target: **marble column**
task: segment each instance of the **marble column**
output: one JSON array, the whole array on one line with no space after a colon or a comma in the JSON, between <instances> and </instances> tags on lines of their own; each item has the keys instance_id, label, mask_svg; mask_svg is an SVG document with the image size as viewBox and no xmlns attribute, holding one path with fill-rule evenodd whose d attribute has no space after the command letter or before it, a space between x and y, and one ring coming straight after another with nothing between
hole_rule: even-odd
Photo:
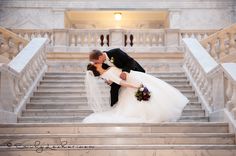
<instances>
[{"instance_id":1,"label":"marble column","mask_svg":"<svg viewBox=\"0 0 236 156\"><path fill-rule=\"evenodd\" d=\"M64 23L65 15L65 9L55 9L55 8L52 10L53 14L53 28L56 29L61 29L65 28L65 21Z\"/></svg>"},{"instance_id":2,"label":"marble column","mask_svg":"<svg viewBox=\"0 0 236 156\"><path fill-rule=\"evenodd\" d=\"M115 48L119 47L120 48L124 47L124 36L123 29L110 29L110 46L111 48Z\"/></svg>"},{"instance_id":3,"label":"marble column","mask_svg":"<svg viewBox=\"0 0 236 156\"><path fill-rule=\"evenodd\" d=\"M177 29L181 28L181 10L177 9L170 9L169 12L169 23L170 29Z\"/></svg>"}]
</instances>

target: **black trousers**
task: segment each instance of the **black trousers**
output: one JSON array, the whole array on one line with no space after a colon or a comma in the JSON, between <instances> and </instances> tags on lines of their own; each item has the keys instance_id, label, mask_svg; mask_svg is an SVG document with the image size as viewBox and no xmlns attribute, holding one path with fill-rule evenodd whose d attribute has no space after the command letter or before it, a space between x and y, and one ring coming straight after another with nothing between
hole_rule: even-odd
<instances>
[{"instance_id":1,"label":"black trousers","mask_svg":"<svg viewBox=\"0 0 236 156\"><path fill-rule=\"evenodd\" d=\"M115 105L118 100L119 90L121 86L115 83L113 83L109 86L111 86L110 92L111 98L111 107L112 105L113 107L114 103Z\"/></svg>"}]
</instances>

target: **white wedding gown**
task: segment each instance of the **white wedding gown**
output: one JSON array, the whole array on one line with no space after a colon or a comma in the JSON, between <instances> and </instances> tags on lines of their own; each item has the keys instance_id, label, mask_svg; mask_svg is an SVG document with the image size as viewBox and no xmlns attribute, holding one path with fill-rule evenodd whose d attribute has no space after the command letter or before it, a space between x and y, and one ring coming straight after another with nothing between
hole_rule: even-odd
<instances>
[{"instance_id":1,"label":"white wedding gown","mask_svg":"<svg viewBox=\"0 0 236 156\"><path fill-rule=\"evenodd\" d=\"M136 71L131 70L129 74L127 74L127 79L126 81L134 84L136 83L140 84L141 83L148 88L151 93L151 97L150 97L149 101L138 101L135 96L136 89L124 87L121 87L119 93L119 99L116 105L111 108L110 110L102 112L93 113L85 118L83 121L85 123L141 123L170 122L177 121L181 115L183 109L189 101L184 95L175 88L163 81L155 77L148 74ZM114 67L110 67L106 72L101 75L101 77L107 80L110 80L114 82L119 84L121 80L119 76L122 71L118 68Z\"/></svg>"}]
</instances>

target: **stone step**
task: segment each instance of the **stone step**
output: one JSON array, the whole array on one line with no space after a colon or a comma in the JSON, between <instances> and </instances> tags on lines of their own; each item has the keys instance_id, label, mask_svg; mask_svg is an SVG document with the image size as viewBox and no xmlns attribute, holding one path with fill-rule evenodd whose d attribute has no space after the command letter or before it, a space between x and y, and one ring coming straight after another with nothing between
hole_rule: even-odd
<instances>
[{"instance_id":1,"label":"stone step","mask_svg":"<svg viewBox=\"0 0 236 156\"><path fill-rule=\"evenodd\" d=\"M92 113L93 113L93 111L89 109L27 109L22 112L22 116L80 116L85 117Z\"/></svg>"},{"instance_id":2,"label":"stone step","mask_svg":"<svg viewBox=\"0 0 236 156\"><path fill-rule=\"evenodd\" d=\"M178 121L181 122L209 122L209 117L203 116L181 116L180 120Z\"/></svg>"},{"instance_id":3,"label":"stone step","mask_svg":"<svg viewBox=\"0 0 236 156\"><path fill-rule=\"evenodd\" d=\"M78 116L85 117L92 113L93 113L93 111L89 109L27 109L22 112L22 116ZM204 110L184 110L182 114L184 116L204 116L205 114Z\"/></svg>"},{"instance_id":4,"label":"stone step","mask_svg":"<svg viewBox=\"0 0 236 156\"><path fill-rule=\"evenodd\" d=\"M83 85L81 84L71 85L73 84L60 84L56 85L52 84L40 84L42 85L38 86L38 89L85 89L84 83ZM171 85L174 87L180 90L183 89L192 89L192 88L189 84L185 84L181 85L182 84L177 84L175 85ZM102 86L104 87L104 83ZM108 84L107 87L108 88L109 88Z\"/></svg>"},{"instance_id":5,"label":"stone step","mask_svg":"<svg viewBox=\"0 0 236 156\"><path fill-rule=\"evenodd\" d=\"M203 122L198 122L192 123L186 122L182 122L172 123L164 122L162 123L130 123L126 124L118 123L103 124L99 123L92 123L88 124L80 123L32 123L21 123L13 124L15 123L5 124L0 124L0 134L62 134L60 133L68 134L91 133L121 133L228 133L229 131L228 123L218 122L211 122L207 123Z\"/></svg>"},{"instance_id":6,"label":"stone step","mask_svg":"<svg viewBox=\"0 0 236 156\"><path fill-rule=\"evenodd\" d=\"M36 101L48 102L55 101L53 102L65 101L63 102L71 101L86 102L87 102L87 98L84 96L78 96L80 95L76 96L66 96L62 95L64 96L34 96L30 98L30 102L38 102ZM194 96L193 97L189 97L187 96L188 99L192 102L198 102L198 97ZM105 97L102 98L105 100L109 100L109 96Z\"/></svg>"},{"instance_id":7,"label":"stone step","mask_svg":"<svg viewBox=\"0 0 236 156\"><path fill-rule=\"evenodd\" d=\"M85 75L85 72L75 72L77 73L69 72L47 72L46 71L45 76L60 76L64 75L71 76L78 76Z\"/></svg>"},{"instance_id":8,"label":"stone step","mask_svg":"<svg viewBox=\"0 0 236 156\"><path fill-rule=\"evenodd\" d=\"M61 75L66 76L64 75L69 76L79 76L84 75L85 77L85 72L75 72L77 73L69 72L47 72L46 71L45 76L63 76ZM149 72L146 74L155 75L161 76L164 75L164 76L166 75L177 76L175 75L179 76L182 75L180 76L185 76L185 73L183 72L175 72L169 71L171 72Z\"/></svg>"},{"instance_id":9,"label":"stone step","mask_svg":"<svg viewBox=\"0 0 236 156\"><path fill-rule=\"evenodd\" d=\"M85 75L73 75L75 76L71 75L46 75L48 76L44 76L43 79L44 80L58 80L62 79L60 80L67 79L73 80L84 79L85 77ZM185 79L186 81L187 77L184 75L176 75L178 76L174 75L152 75L155 76L160 79Z\"/></svg>"},{"instance_id":10,"label":"stone step","mask_svg":"<svg viewBox=\"0 0 236 156\"><path fill-rule=\"evenodd\" d=\"M78 116L22 116L18 118L18 122L23 123L58 123L65 122L69 123L74 122L80 122L82 121L84 117ZM179 122L209 122L209 118L204 116L181 116L181 119L180 117Z\"/></svg>"},{"instance_id":11,"label":"stone step","mask_svg":"<svg viewBox=\"0 0 236 156\"><path fill-rule=\"evenodd\" d=\"M41 117L30 117L32 116L28 117L23 116L19 117L18 118L18 122L21 123L60 123L65 122L69 123L74 122L78 122L78 123L82 121L84 117L76 116L63 116L49 117L45 116Z\"/></svg>"},{"instance_id":12,"label":"stone step","mask_svg":"<svg viewBox=\"0 0 236 156\"><path fill-rule=\"evenodd\" d=\"M61 144L52 144L54 145L36 146L32 145L32 146L18 146L20 145L2 146L0 149L0 154L4 156L29 156L42 154L44 156L80 156L84 155L89 156L129 156L172 156L172 155L177 156L236 156L236 145L204 145L206 144L200 145L109 145L111 144L105 145L77 145L67 144L62 146Z\"/></svg>"},{"instance_id":13,"label":"stone step","mask_svg":"<svg viewBox=\"0 0 236 156\"><path fill-rule=\"evenodd\" d=\"M66 102L62 104L60 103L61 104L56 103L52 103L48 104L49 103L34 104L36 103L31 104L31 103L26 105L26 109L89 109L88 105L86 104L88 103L84 104L69 104L71 103L67 104Z\"/></svg>"},{"instance_id":14,"label":"stone step","mask_svg":"<svg viewBox=\"0 0 236 156\"><path fill-rule=\"evenodd\" d=\"M184 109L189 110L198 110L202 109L201 103L197 102L191 102L187 104Z\"/></svg>"},{"instance_id":15,"label":"stone step","mask_svg":"<svg viewBox=\"0 0 236 156\"><path fill-rule=\"evenodd\" d=\"M73 96L71 95L76 96L86 96L86 91L84 90L77 91L75 90L68 90L66 91L62 89L63 90L57 90L51 91L49 90L45 91L39 90L35 92L34 93L35 96L68 96L66 95ZM186 96L195 96L195 92L191 90L182 90L181 92ZM102 93L109 96L110 95L110 91L109 89L105 89L101 91L103 92Z\"/></svg>"},{"instance_id":16,"label":"stone step","mask_svg":"<svg viewBox=\"0 0 236 156\"><path fill-rule=\"evenodd\" d=\"M12 144L21 143L25 145L31 145L35 144L36 139L41 145L54 144L58 144L63 141L69 144L92 145L90 144L99 145L109 144L112 145L124 145L122 144L131 145L139 145L172 144L192 144L194 145L199 144L212 145L210 144L227 145L234 145L235 141L235 135L230 133L140 133L116 133L118 134L110 133L103 134L99 133L88 133L70 134L64 133L66 134L0 134L0 145L5 145L10 143Z\"/></svg>"},{"instance_id":17,"label":"stone step","mask_svg":"<svg viewBox=\"0 0 236 156\"><path fill-rule=\"evenodd\" d=\"M27 103L26 108L29 109L89 109L89 107L87 103L86 102L70 101L40 101L40 100L38 101ZM202 109L201 104L198 102L191 102L187 104L185 108L187 110L198 110Z\"/></svg>"},{"instance_id":18,"label":"stone step","mask_svg":"<svg viewBox=\"0 0 236 156\"><path fill-rule=\"evenodd\" d=\"M53 84L63 84L61 83L65 84L63 83L67 84L65 83L76 84L84 84L85 81L83 80L66 80L62 79L64 80L44 80L40 81L40 84L46 84L50 83ZM189 81L185 79L179 79L181 80L177 79L175 79L171 80L167 79L164 81L170 84L189 84ZM104 85L104 81L102 81L98 83L103 83Z\"/></svg>"}]
</instances>

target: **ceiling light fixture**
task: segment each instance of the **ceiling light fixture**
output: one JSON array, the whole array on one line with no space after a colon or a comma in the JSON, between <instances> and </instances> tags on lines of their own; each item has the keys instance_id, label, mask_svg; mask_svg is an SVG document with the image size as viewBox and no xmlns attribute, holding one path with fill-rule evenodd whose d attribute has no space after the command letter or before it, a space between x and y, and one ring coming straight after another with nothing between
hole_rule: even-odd
<instances>
[{"instance_id":1,"label":"ceiling light fixture","mask_svg":"<svg viewBox=\"0 0 236 156\"><path fill-rule=\"evenodd\" d=\"M117 12L113 14L115 15L114 16L116 21L120 21L122 18L122 13L118 12Z\"/></svg>"}]
</instances>

